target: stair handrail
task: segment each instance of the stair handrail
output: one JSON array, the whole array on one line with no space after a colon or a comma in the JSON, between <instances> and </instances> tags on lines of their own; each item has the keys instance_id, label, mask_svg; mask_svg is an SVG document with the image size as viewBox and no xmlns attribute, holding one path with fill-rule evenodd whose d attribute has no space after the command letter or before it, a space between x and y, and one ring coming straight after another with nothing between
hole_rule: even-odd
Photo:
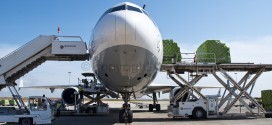
<instances>
[{"instance_id":1,"label":"stair handrail","mask_svg":"<svg viewBox=\"0 0 272 125\"><path fill-rule=\"evenodd\" d=\"M4 60L4 59L13 54L17 52L21 49L25 47L31 43L37 38L41 36L42 35L39 36L32 40L23 45L11 52L5 56L1 58L0 57L0 61Z\"/></svg>"}]
</instances>

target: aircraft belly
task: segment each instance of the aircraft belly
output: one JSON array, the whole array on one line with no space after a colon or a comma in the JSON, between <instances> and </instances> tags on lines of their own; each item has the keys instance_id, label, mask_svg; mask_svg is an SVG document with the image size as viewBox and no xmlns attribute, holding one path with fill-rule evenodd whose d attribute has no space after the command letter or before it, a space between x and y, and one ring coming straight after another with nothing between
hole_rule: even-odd
<instances>
[{"instance_id":1,"label":"aircraft belly","mask_svg":"<svg viewBox=\"0 0 272 125\"><path fill-rule=\"evenodd\" d=\"M108 88L114 91L121 92L129 92L142 90L145 87L154 79L157 73L160 64L157 57L152 53L148 50L137 46L129 45L119 45L111 47L106 49L100 53L95 56L93 62L93 69L99 80Z\"/></svg>"}]
</instances>

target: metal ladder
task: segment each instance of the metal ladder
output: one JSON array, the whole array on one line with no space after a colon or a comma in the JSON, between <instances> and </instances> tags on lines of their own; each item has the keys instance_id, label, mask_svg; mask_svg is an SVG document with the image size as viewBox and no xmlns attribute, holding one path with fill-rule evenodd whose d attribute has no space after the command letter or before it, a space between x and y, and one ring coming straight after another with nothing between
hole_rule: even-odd
<instances>
[{"instance_id":1,"label":"metal ladder","mask_svg":"<svg viewBox=\"0 0 272 125\"><path fill-rule=\"evenodd\" d=\"M173 98L173 99L170 100L170 102L175 102L185 95L190 89L195 92L204 99L205 99L207 98L198 91L198 90L193 87L203 76L204 75L199 75L194 78L190 81L188 82L177 73L174 74L177 76L184 84L185 82L185 85L181 84L178 80L173 77L172 74L169 74L170 78L178 84L178 85L183 89L177 93Z\"/></svg>"},{"instance_id":2,"label":"metal ladder","mask_svg":"<svg viewBox=\"0 0 272 125\"><path fill-rule=\"evenodd\" d=\"M25 104L22 98L19 94L17 90L14 85L9 85L7 86L11 93L13 98L15 101L20 111L23 113L23 108L27 113L28 111L27 106Z\"/></svg>"},{"instance_id":3,"label":"metal ladder","mask_svg":"<svg viewBox=\"0 0 272 125\"><path fill-rule=\"evenodd\" d=\"M178 74L176 73L174 74L188 86L185 88L185 92L186 91L188 90L189 92L189 89L193 90L195 92L204 99L206 99L206 97L195 88L193 86L204 76L202 75L198 75L190 81L188 82Z\"/></svg>"}]
</instances>

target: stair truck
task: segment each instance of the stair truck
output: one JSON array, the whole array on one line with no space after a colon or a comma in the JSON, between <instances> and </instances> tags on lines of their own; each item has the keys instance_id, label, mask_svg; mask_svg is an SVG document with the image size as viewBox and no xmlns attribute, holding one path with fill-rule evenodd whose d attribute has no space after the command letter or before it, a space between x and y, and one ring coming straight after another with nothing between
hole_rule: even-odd
<instances>
[{"instance_id":1,"label":"stair truck","mask_svg":"<svg viewBox=\"0 0 272 125\"><path fill-rule=\"evenodd\" d=\"M51 124L53 117L52 109L51 109L49 101L46 97L42 96L30 96L28 99L28 106L23 110L19 110L14 107L0 107L0 122L13 123L19 123L20 125L24 125L43 124Z\"/></svg>"}]
</instances>

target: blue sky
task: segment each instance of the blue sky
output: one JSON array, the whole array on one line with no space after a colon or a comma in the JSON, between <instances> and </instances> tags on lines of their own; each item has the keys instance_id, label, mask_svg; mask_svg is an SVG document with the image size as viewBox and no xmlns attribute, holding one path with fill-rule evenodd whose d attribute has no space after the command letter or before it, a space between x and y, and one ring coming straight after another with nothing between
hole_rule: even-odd
<instances>
[{"instance_id":1,"label":"blue sky","mask_svg":"<svg viewBox=\"0 0 272 125\"><path fill-rule=\"evenodd\" d=\"M256 37L271 34L271 27L272 17L271 18L272 7L271 9L272 1L266 0L257 1L253 0L227 0L210 0L206 1L196 0L174 0L170 1L156 0L148 0L144 1L134 0L132 2L141 6L146 3L147 7L146 9L155 20L161 31L163 38L172 38L180 42L191 43L200 43L207 39L225 39L229 40L236 39L241 37L256 36ZM31 0L25 1L3 0L0 5L1 27L1 37L2 35L1 43L23 44L28 41L41 34L56 34L58 25L60 26L62 31L62 35L81 35L85 41L89 41L92 28L93 28L96 22L103 12L110 7L122 1L118 0L107 0L107 2L98 0L94 1L84 0L80 1L68 0L56 0L41 1Z\"/></svg>"},{"instance_id":2,"label":"blue sky","mask_svg":"<svg viewBox=\"0 0 272 125\"><path fill-rule=\"evenodd\" d=\"M161 32L163 39L173 39L178 42L182 52L194 52L201 43L208 39L218 39L223 41L231 48L232 60L236 62L272 63L272 61L269 57L272 52L270 48L272 41L272 1L270 0L204 0L173 0L169 1L165 0L132 0L130 2L140 5L147 4L146 9L157 24ZM40 35L57 35L57 27L61 26L61 35L77 35L82 37L84 41L89 42L90 36L92 29L101 15L109 8L114 5L124 1L118 0L109 0L105 1L99 0L83 0L79 1L73 0L50 0L44 1L30 0L26 1L2 0L0 2L0 57L2 57L13 50ZM75 83L79 75L82 70L78 70L83 62L48 62L29 73L24 77L25 83L31 85L41 83L51 84L56 83L67 83L67 72L72 71L73 82ZM269 83L269 74L260 80L261 84L256 90L255 95L258 96L262 88L265 83ZM163 76L164 80L157 78L154 82L168 82L163 73L158 76ZM209 83L209 80L202 83ZM49 71L45 69L53 69ZM268 86L271 90L272 86Z\"/></svg>"}]
</instances>

